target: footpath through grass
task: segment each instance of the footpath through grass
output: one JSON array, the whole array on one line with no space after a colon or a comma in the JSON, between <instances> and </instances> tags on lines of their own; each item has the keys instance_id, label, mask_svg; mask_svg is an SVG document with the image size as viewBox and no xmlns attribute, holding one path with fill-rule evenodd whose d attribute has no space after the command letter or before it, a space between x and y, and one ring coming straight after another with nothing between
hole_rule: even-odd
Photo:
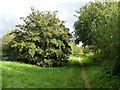
<instances>
[{"instance_id":1,"label":"footpath through grass","mask_svg":"<svg viewBox=\"0 0 120 90\"><path fill-rule=\"evenodd\" d=\"M69 61L70 61L67 66L63 67L57 67L49 68L39 67L32 65L25 64L17 62L7 61L2 61L2 88L84 88L84 82L81 76L81 67L78 60L77 61L77 56L72 56L71 54Z\"/></svg>"},{"instance_id":2,"label":"footpath through grass","mask_svg":"<svg viewBox=\"0 0 120 90\"><path fill-rule=\"evenodd\" d=\"M112 76L112 74L111 73L107 73L102 70L102 67L94 62L93 59L92 59L88 56L86 56L82 54L81 55L81 59L85 67L85 71L86 71L87 78L93 89L94 88L115 88L112 90L118 90L119 89L120 90L120 80L119 82L120 78L119 76Z\"/></svg>"}]
</instances>

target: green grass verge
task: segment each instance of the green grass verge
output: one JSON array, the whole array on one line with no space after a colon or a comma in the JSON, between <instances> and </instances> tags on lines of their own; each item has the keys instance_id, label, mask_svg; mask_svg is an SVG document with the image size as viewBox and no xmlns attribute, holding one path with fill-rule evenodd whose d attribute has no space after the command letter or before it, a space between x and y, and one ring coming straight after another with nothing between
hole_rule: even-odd
<instances>
[{"instance_id":1,"label":"green grass verge","mask_svg":"<svg viewBox=\"0 0 120 90\"><path fill-rule=\"evenodd\" d=\"M111 73L107 73L102 70L100 65L98 65L95 63L94 62L91 58L87 57L86 58L83 54L81 57L83 57L81 59L85 67L85 71L86 71L87 78L93 89L94 88L114 88L114 90L118 90L119 89L120 90L120 81L119 83L120 77L118 76L112 76L112 74Z\"/></svg>"},{"instance_id":2,"label":"green grass verge","mask_svg":"<svg viewBox=\"0 0 120 90\"><path fill-rule=\"evenodd\" d=\"M53 67L49 68L39 67L32 65L25 64L18 62L6 61L2 61L2 88L85 88L83 79L82 81L81 72L81 68L78 61L76 56L70 56L69 62L67 66L63 67Z\"/></svg>"},{"instance_id":3,"label":"green grass verge","mask_svg":"<svg viewBox=\"0 0 120 90\"><path fill-rule=\"evenodd\" d=\"M103 71L100 70L102 69L98 66L87 66L89 67L85 67L86 73L88 77L88 79L93 88L117 88L115 89L120 88L120 81L119 83L120 77L116 76L112 76L111 74L108 74Z\"/></svg>"}]
</instances>

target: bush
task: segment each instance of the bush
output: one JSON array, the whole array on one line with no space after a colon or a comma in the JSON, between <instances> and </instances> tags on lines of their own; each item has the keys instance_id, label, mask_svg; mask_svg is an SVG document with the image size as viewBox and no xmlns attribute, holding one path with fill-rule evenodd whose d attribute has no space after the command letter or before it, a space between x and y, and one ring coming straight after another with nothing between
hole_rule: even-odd
<instances>
[{"instance_id":1,"label":"bush","mask_svg":"<svg viewBox=\"0 0 120 90\"><path fill-rule=\"evenodd\" d=\"M7 44L7 48L3 44L3 51L9 59L10 60L19 61L32 64L43 67L57 67L64 66L67 62L69 55L71 52L71 48L69 44L70 35L69 33L69 29L67 28L63 25L64 21L60 21L56 16L56 11L52 13L48 11L44 12L35 11L34 8L31 8L32 12L30 15L25 18L20 18L26 23L22 25L18 25L16 26L20 29L17 29L11 32L10 35L13 35L14 33L14 38Z\"/></svg>"},{"instance_id":2,"label":"bush","mask_svg":"<svg viewBox=\"0 0 120 90\"><path fill-rule=\"evenodd\" d=\"M87 46L83 49L83 53L86 54L90 52L91 51L89 47Z\"/></svg>"}]
</instances>

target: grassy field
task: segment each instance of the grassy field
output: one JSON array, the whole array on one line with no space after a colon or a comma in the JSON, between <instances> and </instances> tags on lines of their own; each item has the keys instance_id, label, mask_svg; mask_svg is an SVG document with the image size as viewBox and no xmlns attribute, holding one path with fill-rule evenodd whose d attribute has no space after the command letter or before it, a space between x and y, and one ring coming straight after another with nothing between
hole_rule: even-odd
<instances>
[{"instance_id":1,"label":"grassy field","mask_svg":"<svg viewBox=\"0 0 120 90\"><path fill-rule=\"evenodd\" d=\"M81 55L82 58L81 59L85 67L87 78L88 79L90 84L91 84L92 88L115 88L112 90L118 90L119 87L119 90L120 90L120 81L119 83L120 77L116 76L112 76L111 72L110 74L109 72L108 74L104 72L101 68L101 66L96 64L92 59L83 55Z\"/></svg>"},{"instance_id":2,"label":"grassy field","mask_svg":"<svg viewBox=\"0 0 120 90\"><path fill-rule=\"evenodd\" d=\"M81 67L78 60L77 61L77 56L70 56L68 65L64 67L57 67L49 68L39 67L32 65L25 64L17 62L7 61L2 61L2 88L84 88L84 82L81 77Z\"/></svg>"}]
</instances>

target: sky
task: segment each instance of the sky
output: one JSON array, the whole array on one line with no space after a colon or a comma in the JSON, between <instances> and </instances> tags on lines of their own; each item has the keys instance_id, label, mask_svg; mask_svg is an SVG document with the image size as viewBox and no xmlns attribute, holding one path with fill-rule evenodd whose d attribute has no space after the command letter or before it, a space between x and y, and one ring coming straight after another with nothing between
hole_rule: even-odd
<instances>
[{"instance_id":1,"label":"sky","mask_svg":"<svg viewBox=\"0 0 120 90\"><path fill-rule=\"evenodd\" d=\"M31 13L30 7L32 6L35 7L36 10L43 11L53 11L57 10L58 12L58 14L57 14L60 20L64 20L66 21L65 26L66 24L66 27L70 29L70 33L71 32L74 30L73 26L74 22L78 19L72 15L76 14L75 11L75 10L79 10L80 6L81 7L90 1L95 1L93 0L1 0L0 3L0 37L4 35L8 30L15 29L15 25L22 24L23 22L21 19L20 21L20 17L25 17L30 13Z\"/></svg>"}]
</instances>

